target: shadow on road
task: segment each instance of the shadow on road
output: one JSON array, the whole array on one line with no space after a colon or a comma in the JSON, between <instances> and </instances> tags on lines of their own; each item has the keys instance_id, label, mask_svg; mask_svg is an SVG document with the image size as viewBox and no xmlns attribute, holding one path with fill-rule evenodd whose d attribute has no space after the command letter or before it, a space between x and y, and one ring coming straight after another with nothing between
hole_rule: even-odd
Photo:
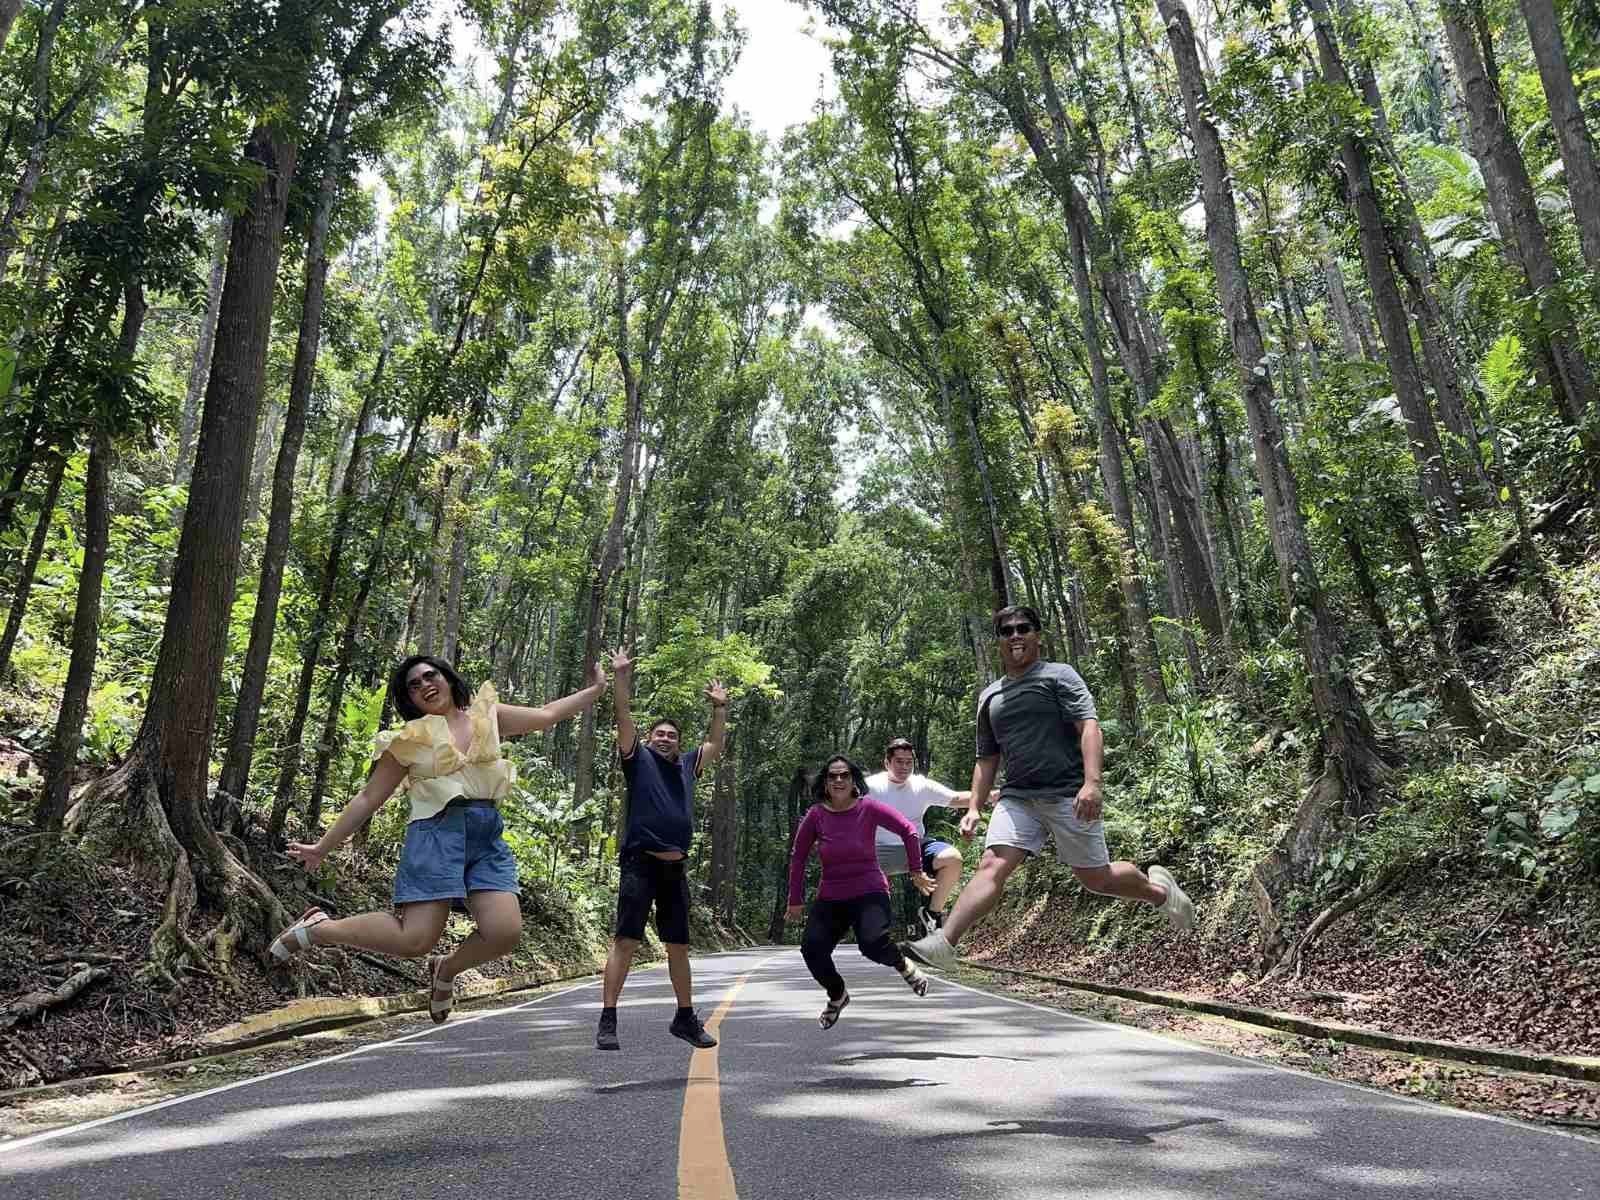
<instances>
[{"instance_id":1,"label":"shadow on road","mask_svg":"<svg viewBox=\"0 0 1600 1200\"><path fill-rule=\"evenodd\" d=\"M881 1052L865 1053L834 1059L835 1065L843 1066L872 1061L901 1061L924 1062L940 1060L982 1060L1020 1062L1028 1060L1009 1056L921 1051L885 1051Z\"/></svg>"},{"instance_id":2,"label":"shadow on road","mask_svg":"<svg viewBox=\"0 0 1600 1200\"><path fill-rule=\"evenodd\" d=\"M850 1092L866 1092L896 1090L908 1088L915 1088L947 1086L944 1082L916 1078L896 1079L867 1078L847 1076L843 1077L831 1077L803 1082L798 1085L803 1088Z\"/></svg>"},{"instance_id":3,"label":"shadow on road","mask_svg":"<svg viewBox=\"0 0 1600 1200\"><path fill-rule=\"evenodd\" d=\"M926 1143L1020 1135L1043 1135L1062 1138L1115 1141L1127 1145L1155 1145L1155 1135L1195 1126L1221 1124L1221 1118L1202 1117L1175 1121L1144 1128L1128 1127L1102 1122L1030 1120L1012 1120L990 1121L988 1129L928 1135L915 1140Z\"/></svg>"}]
</instances>

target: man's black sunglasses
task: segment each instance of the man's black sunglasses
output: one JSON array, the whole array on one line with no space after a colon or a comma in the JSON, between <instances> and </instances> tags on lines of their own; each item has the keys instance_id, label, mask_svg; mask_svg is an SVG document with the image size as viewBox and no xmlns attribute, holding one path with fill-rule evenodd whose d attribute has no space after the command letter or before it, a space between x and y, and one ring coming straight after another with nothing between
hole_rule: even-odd
<instances>
[{"instance_id":1,"label":"man's black sunglasses","mask_svg":"<svg viewBox=\"0 0 1600 1200\"><path fill-rule=\"evenodd\" d=\"M1002 637L1019 636L1032 632L1035 627L1030 623L1021 623L1001 625L997 630L998 635Z\"/></svg>"}]
</instances>

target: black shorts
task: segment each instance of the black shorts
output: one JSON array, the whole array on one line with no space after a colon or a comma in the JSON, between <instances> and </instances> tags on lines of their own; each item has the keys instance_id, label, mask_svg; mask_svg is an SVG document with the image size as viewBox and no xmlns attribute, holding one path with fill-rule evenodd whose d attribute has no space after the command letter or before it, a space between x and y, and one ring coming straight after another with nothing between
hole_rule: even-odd
<instances>
[{"instance_id":1,"label":"black shorts","mask_svg":"<svg viewBox=\"0 0 1600 1200\"><path fill-rule=\"evenodd\" d=\"M687 944L689 937L689 892L686 869L687 858L670 862L642 852L629 852L620 858L621 875L617 906L616 937L636 940L644 940L646 921L653 903L655 910L655 927L660 940L666 944Z\"/></svg>"}]
</instances>

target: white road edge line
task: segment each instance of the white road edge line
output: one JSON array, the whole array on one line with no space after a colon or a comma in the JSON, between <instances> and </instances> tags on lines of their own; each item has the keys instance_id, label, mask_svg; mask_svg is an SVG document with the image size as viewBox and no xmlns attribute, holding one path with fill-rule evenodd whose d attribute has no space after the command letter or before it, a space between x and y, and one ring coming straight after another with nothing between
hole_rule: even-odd
<instances>
[{"instance_id":1,"label":"white road edge line","mask_svg":"<svg viewBox=\"0 0 1600 1200\"><path fill-rule=\"evenodd\" d=\"M1388 1100L1418 1106L1433 1112L1461 1118L1483 1120L1580 1142L1592 1147L1597 1144L1594 1138L1494 1114L1473 1111L1415 1097L1401 1095L1357 1083L1327 1077L1266 1061L1232 1054L1180 1038L1086 1016L977 988L944 976L936 976L937 980L976 994L1048 1013L1057 1017L1142 1037L1210 1056L1361 1092Z\"/></svg>"},{"instance_id":2,"label":"white road edge line","mask_svg":"<svg viewBox=\"0 0 1600 1200\"><path fill-rule=\"evenodd\" d=\"M492 1017L522 1010L555 998L598 984L600 980L589 980L510 1007L490 1010L462 1020L448 1021L432 1028L266 1073L89 1121L43 1132L0 1143L0 1155L49 1140L94 1129L109 1124L152 1113L167 1108L227 1092L245 1086L286 1076L318 1066L325 1065L442 1032L446 1032Z\"/></svg>"}]
</instances>

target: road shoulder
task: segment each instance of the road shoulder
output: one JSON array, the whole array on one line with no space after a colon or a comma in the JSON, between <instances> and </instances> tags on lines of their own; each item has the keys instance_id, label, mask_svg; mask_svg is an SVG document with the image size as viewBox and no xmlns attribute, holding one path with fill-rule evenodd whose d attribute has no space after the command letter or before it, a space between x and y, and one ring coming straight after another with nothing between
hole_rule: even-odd
<instances>
[{"instance_id":1,"label":"road shoulder","mask_svg":"<svg viewBox=\"0 0 1600 1200\"><path fill-rule=\"evenodd\" d=\"M962 964L947 975L976 990L1171 1037L1203 1047L1350 1084L1531 1123L1600 1140L1600 1084L1429 1058L1270 1030L1226 1018L1089 992L1042 980L1000 976Z\"/></svg>"}]
</instances>

